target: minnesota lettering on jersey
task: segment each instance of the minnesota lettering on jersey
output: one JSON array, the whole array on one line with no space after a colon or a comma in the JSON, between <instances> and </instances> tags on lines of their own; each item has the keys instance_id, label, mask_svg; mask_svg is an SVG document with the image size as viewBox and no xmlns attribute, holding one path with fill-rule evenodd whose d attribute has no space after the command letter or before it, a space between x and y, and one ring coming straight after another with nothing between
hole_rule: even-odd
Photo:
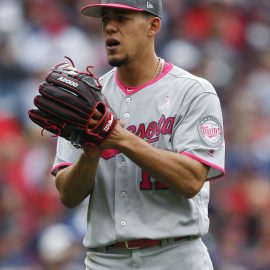
<instances>
[{"instance_id":1,"label":"minnesota lettering on jersey","mask_svg":"<svg viewBox=\"0 0 270 270\"><path fill-rule=\"evenodd\" d=\"M175 116L166 118L163 114L158 121L158 122L154 121L150 122L147 127L146 127L145 123L141 123L138 127L138 128L134 125L130 126L126 129L138 136L145 140L149 143L152 143L158 141L159 139L160 134L164 135L173 133L172 132L175 120Z\"/></svg>"},{"instance_id":2,"label":"minnesota lettering on jersey","mask_svg":"<svg viewBox=\"0 0 270 270\"><path fill-rule=\"evenodd\" d=\"M145 123L140 123L138 127L134 125L130 125L127 129L128 130L139 137L145 140L149 143L153 143L158 141L161 134L163 135L172 134L174 124L176 117L165 117L165 115L161 115L160 119L156 122L157 121L151 121L147 127ZM146 171L142 170L142 178L140 184L140 190L162 190L169 188L165 185L156 181L151 181L151 177ZM102 155L103 159L109 159L117 155L119 152L113 149L109 149L104 151Z\"/></svg>"}]
</instances>

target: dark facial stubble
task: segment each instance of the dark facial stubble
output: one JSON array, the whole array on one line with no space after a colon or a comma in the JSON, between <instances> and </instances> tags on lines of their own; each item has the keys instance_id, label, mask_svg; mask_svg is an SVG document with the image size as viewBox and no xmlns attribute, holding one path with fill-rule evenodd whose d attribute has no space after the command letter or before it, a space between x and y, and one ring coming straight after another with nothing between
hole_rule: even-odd
<instances>
[{"instance_id":1,"label":"dark facial stubble","mask_svg":"<svg viewBox=\"0 0 270 270\"><path fill-rule=\"evenodd\" d=\"M129 58L127 54L123 59L118 60L112 59L111 60L109 59L108 58L108 62L111 66L115 67L119 67L128 63L129 62Z\"/></svg>"}]
</instances>

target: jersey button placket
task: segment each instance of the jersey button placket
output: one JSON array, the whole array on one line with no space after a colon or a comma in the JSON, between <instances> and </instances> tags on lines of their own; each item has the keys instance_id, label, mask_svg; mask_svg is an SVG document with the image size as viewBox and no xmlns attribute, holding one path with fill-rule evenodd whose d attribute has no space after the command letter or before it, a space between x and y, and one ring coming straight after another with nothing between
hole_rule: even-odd
<instances>
[{"instance_id":1,"label":"jersey button placket","mask_svg":"<svg viewBox=\"0 0 270 270\"><path fill-rule=\"evenodd\" d=\"M126 168L127 164L127 160L125 160L125 156L124 156L120 154L116 158L116 175L115 175L117 180L115 182L115 214L116 228L115 226L116 232L116 236L121 238L122 236L123 238L126 233L129 216L130 208L127 189L128 189L128 180L126 175L127 173Z\"/></svg>"},{"instance_id":2,"label":"jersey button placket","mask_svg":"<svg viewBox=\"0 0 270 270\"><path fill-rule=\"evenodd\" d=\"M130 214L132 213L131 204L129 193L130 184L129 183L132 179L128 173L129 169L128 162L129 162L124 155L121 154L116 157L116 170L115 193L115 218L116 224L115 222L116 237L121 238L126 237L126 234L129 229L130 219ZM131 107L132 101L132 96L125 96L121 102L121 108L119 114L124 121L127 127L129 122L131 118L131 113L133 113L132 106Z\"/></svg>"}]
</instances>

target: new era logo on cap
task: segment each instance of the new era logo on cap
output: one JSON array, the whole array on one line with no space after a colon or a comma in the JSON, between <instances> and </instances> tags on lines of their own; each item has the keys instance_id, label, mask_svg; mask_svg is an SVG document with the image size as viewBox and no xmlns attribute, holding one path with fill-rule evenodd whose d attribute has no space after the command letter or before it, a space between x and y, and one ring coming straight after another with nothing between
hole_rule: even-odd
<instances>
[{"instance_id":1,"label":"new era logo on cap","mask_svg":"<svg viewBox=\"0 0 270 270\"><path fill-rule=\"evenodd\" d=\"M147 1L147 8L151 9L154 8L153 4Z\"/></svg>"}]
</instances>

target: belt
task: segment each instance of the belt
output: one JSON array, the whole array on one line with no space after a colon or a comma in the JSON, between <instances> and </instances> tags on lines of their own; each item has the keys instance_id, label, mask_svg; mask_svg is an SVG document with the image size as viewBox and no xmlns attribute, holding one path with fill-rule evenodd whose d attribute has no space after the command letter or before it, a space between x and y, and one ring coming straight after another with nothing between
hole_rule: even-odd
<instances>
[{"instance_id":1,"label":"belt","mask_svg":"<svg viewBox=\"0 0 270 270\"><path fill-rule=\"evenodd\" d=\"M135 249L148 248L155 245L161 244L163 240L142 239L135 239L137 240L132 240L120 242L118 242L108 246L106 247L113 247L129 249ZM175 241L186 240L192 238L189 236L183 236L185 237L180 237L169 239L168 239L169 241L173 240L175 243Z\"/></svg>"}]
</instances>

